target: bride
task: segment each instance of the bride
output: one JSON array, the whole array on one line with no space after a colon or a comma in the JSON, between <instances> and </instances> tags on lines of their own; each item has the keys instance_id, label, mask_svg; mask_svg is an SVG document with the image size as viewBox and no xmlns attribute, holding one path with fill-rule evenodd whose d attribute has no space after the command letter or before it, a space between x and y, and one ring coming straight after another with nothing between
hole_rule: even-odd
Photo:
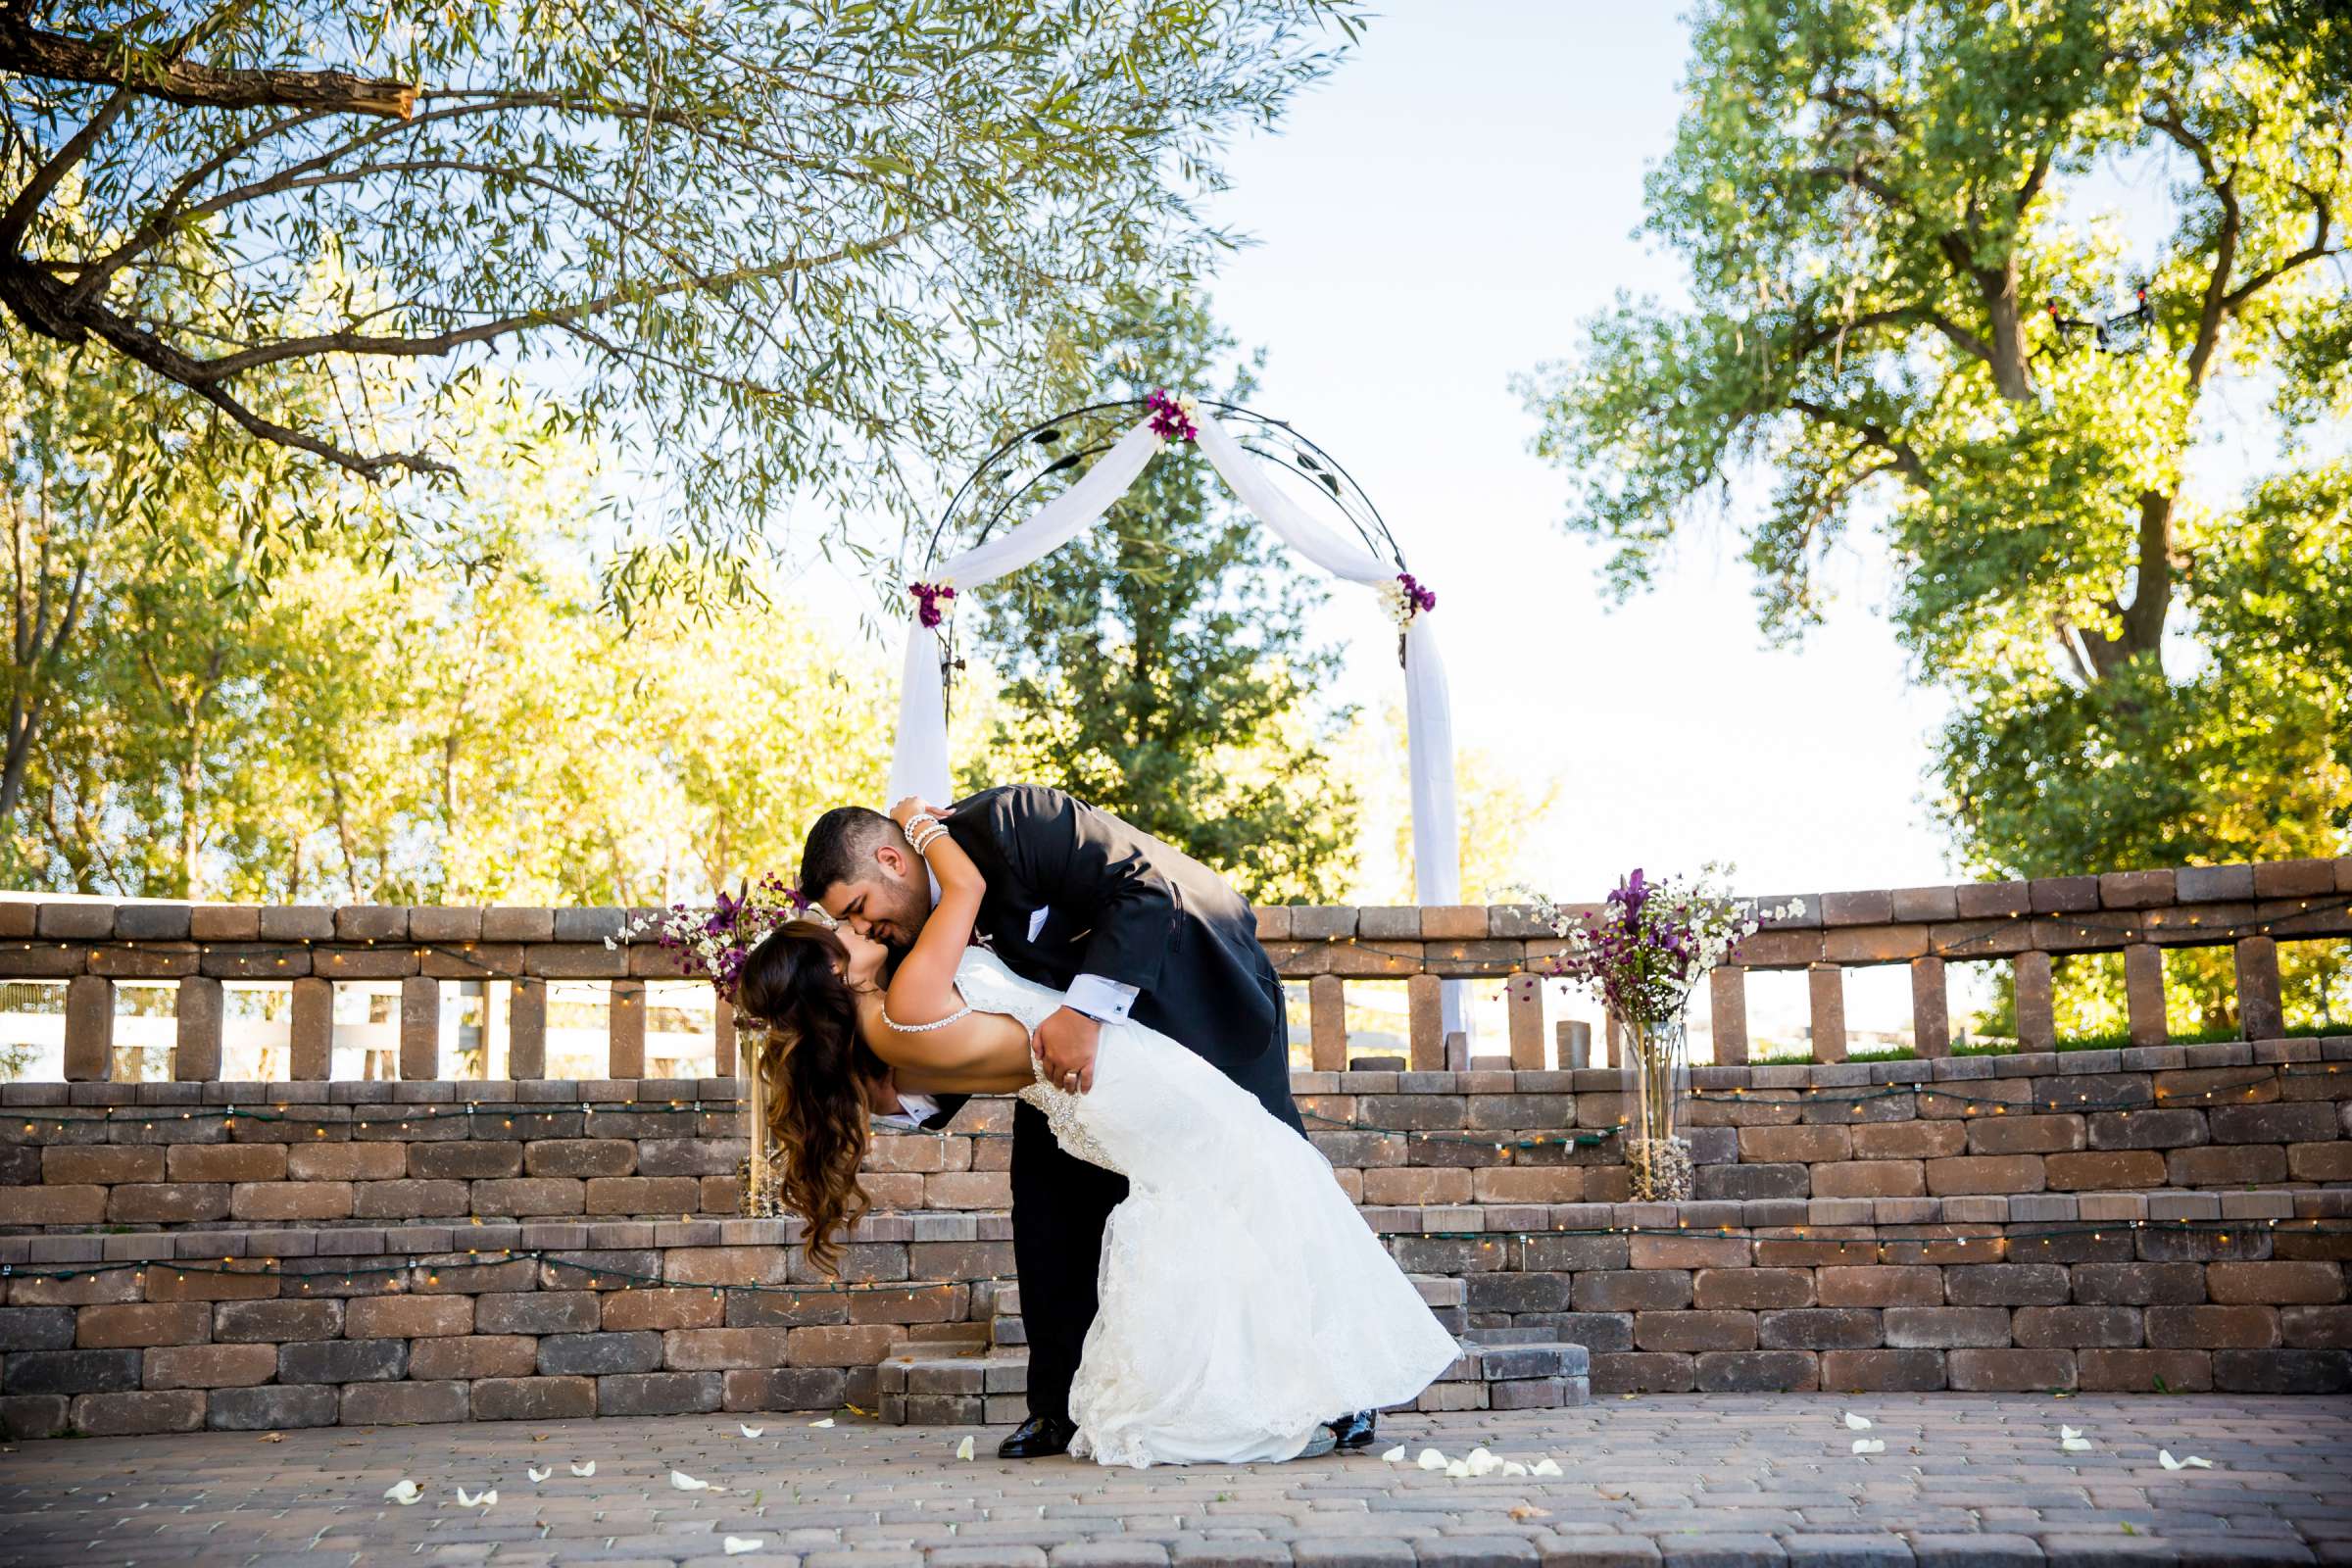
<instances>
[{"instance_id":1,"label":"bride","mask_svg":"<svg viewBox=\"0 0 2352 1568\"><path fill-rule=\"evenodd\" d=\"M943 831L921 836L940 896L911 949L892 968L888 949L848 929L802 920L777 929L751 954L742 972L741 1004L780 1036L770 1088L785 1200L805 1218L812 1261L835 1267L842 1234L869 1207L857 1180L869 1138L869 1109L903 1093L1015 1094L1044 1111L1065 1152L1128 1177L1130 1195L1112 1210L1101 1256L1099 1310L1087 1334L1068 1407L1078 1430L1070 1450L1106 1464L1275 1461L1301 1455L1332 1413L1409 1403L1457 1357L1457 1348L1350 1203L1320 1152L1214 1067L1163 1034L1131 1021L1103 1026L1091 1089L1078 1095L1042 1081L1029 1035L1063 1003L1063 993L1017 976L989 950L969 945L986 884L973 859ZM903 827L938 813L910 800L891 812Z\"/></svg>"}]
</instances>

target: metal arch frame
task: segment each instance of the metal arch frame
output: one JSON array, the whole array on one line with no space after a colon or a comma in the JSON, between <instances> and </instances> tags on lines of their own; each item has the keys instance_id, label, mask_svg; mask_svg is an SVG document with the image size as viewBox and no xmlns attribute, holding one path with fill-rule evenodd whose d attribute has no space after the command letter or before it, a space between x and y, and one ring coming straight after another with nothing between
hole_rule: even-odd
<instances>
[{"instance_id":1,"label":"metal arch frame","mask_svg":"<svg viewBox=\"0 0 2352 1568\"><path fill-rule=\"evenodd\" d=\"M1329 453L1286 422L1240 405L1204 399L1201 404L1229 422L1237 422L1236 442L1248 452L1309 480L1326 495L1368 549L1393 561L1400 573L1406 569L1403 555L1370 496ZM921 570L926 575L939 559L941 546L978 487L1015 454L1034 446L1053 450L1072 422L1124 410L1140 417L1150 407L1144 398L1094 403L1065 411L1024 429L1002 444L967 475L944 508L926 543ZM974 545L985 541L1003 519L1046 478L1107 451L1134 421L1128 419L1108 439L1060 454L1009 490L981 523L969 542ZM951 694L954 671L961 667L949 635L943 637L941 654L943 698Z\"/></svg>"}]
</instances>

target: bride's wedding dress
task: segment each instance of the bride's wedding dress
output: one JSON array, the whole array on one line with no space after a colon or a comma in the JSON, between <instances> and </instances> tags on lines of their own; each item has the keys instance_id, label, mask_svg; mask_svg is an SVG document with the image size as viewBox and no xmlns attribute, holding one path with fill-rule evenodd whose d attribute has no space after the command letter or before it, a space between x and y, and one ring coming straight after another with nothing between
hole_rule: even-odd
<instances>
[{"instance_id":1,"label":"bride's wedding dress","mask_svg":"<svg viewBox=\"0 0 2352 1568\"><path fill-rule=\"evenodd\" d=\"M1205 1061L1161 1033L1131 1022L1102 1026L1091 1092L1073 1095L1041 1081L1019 1093L1045 1113L1065 1152L1127 1176L1131 1193L1108 1217L1099 1278L1100 1308L1087 1336L1069 1400L1077 1452L1112 1465L1280 1460L1298 1455L1321 1423L1351 1411L1410 1402L1457 1357L1457 1348L1346 1197L1322 1153ZM971 1008L1012 1016L1031 1031L1064 1003L1061 993L1014 975L994 953L974 947L959 961L956 986Z\"/></svg>"}]
</instances>

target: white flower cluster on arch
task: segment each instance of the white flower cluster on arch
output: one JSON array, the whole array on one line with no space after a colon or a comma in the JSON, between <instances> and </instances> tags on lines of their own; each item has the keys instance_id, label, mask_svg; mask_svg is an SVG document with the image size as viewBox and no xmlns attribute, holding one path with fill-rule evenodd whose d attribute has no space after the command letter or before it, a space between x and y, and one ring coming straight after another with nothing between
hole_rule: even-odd
<instances>
[{"instance_id":1,"label":"white flower cluster on arch","mask_svg":"<svg viewBox=\"0 0 2352 1568\"><path fill-rule=\"evenodd\" d=\"M1460 899L1459 849L1449 694L1431 616L1425 608L1405 616L1403 635L1415 891L1421 905L1455 905ZM927 585L968 590L1025 566L1097 524L1163 445L1149 416L1132 427L1072 485L1012 529L930 569ZM1323 570L1395 600L1399 589L1398 568L1310 517L1202 405L1194 405L1199 446L1246 508L1274 534ZM910 618L890 786L892 800L911 794L945 802L953 790L939 637L919 612ZM1445 986L1445 1030L1463 1028L1461 983Z\"/></svg>"}]
</instances>

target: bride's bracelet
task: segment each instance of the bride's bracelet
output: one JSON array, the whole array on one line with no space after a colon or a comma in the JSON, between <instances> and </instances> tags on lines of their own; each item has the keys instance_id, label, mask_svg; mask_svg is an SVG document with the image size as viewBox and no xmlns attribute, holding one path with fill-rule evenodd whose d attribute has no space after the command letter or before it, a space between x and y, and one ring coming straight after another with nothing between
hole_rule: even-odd
<instances>
[{"instance_id":1,"label":"bride's bracelet","mask_svg":"<svg viewBox=\"0 0 2352 1568\"><path fill-rule=\"evenodd\" d=\"M928 848L948 831L938 818L927 813L921 813L909 818L905 828L910 846L918 855L926 853Z\"/></svg>"}]
</instances>

